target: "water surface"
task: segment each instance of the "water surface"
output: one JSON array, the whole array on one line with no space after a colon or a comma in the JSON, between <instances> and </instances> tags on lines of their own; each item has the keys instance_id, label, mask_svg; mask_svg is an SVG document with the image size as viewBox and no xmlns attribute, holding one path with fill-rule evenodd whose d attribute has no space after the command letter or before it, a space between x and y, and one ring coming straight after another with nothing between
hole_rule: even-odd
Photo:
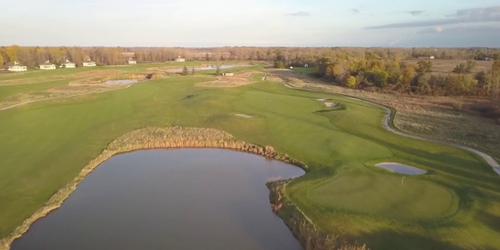
<instances>
[{"instance_id":1,"label":"water surface","mask_svg":"<svg viewBox=\"0 0 500 250\"><path fill-rule=\"evenodd\" d=\"M106 162L90 175L61 207L47 217L37 221L23 237L15 241L11 248L16 250L25 249L50 250L69 249L77 250L84 249L281 249L300 249L300 245L282 221L272 212L269 200L269 192L265 184L270 179L298 177L304 173L301 169L284 163L245 153L213 149L181 149L179 150L162 150L140 151L117 156Z\"/></svg>"},{"instance_id":2,"label":"water surface","mask_svg":"<svg viewBox=\"0 0 500 250\"><path fill-rule=\"evenodd\" d=\"M400 174L413 176L426 174L428 172L425 170L421 169L403 164L399 163L390 162L386 162L384 163L380 163L375 165L376 167L384 169L391 172Z\"/></svg>"}]
</instances>

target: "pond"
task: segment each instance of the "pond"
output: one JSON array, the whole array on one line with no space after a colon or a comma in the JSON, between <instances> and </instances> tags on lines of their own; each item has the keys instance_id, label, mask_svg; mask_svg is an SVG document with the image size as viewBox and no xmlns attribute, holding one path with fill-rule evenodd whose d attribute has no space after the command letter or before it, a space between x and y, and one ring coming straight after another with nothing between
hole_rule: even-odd
<instances>
[{"instance_id":1,"label":"pond","mask_svg":"<svg viewBox=\"0 0 500 250\"><path fill-rule=\"evenodd\" d=\"M399 163L391 162L383 162L385 163L380 163L375 165L376 167L384 169L391 172L400 174L413 176L426 174L428 172L425 170L421 169L403 164Z\"/></svg>"},{"instance_id":2,"label":"pond","mask_svg":"<svg viewBox=\"0 0 500 250\"><path fill-rule=\"evenodd\" d=\"M105 82L106 85L113 86L125 86L132 85L139 82L137 81L139 80L131 80L125 79L123 80L109 80Z\"/></svg>"},{"instance_id":3,"label":"pond","mask_svg":"<svg viewBox=\"0 0 500 250\"><path fill-rule=\"evenodd\" d=\"M298 177L305 173L302 169L285 163L246 153L216 149L179 149L175 150L157 150L139 151L116 156L104 163L90 175L86 179L62 206L46 217L36 222L25 235L13 243L12 249L49 249L53 250L64 249L214 249L301 249L300 245L281 219L272 212L268 189L264 184L270 180Z\"/></svg>"}]
</instances>

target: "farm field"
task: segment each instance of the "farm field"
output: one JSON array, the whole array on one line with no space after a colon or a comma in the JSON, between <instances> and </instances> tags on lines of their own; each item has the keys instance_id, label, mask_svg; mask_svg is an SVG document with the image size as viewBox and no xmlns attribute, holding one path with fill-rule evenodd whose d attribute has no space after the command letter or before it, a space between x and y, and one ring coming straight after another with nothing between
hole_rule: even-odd
<instances>
[{"instance_id":1,"label":"farm field","mask_svg":"<svg viewBox=\"0 0 500 250\"><path fill-rule=\"evenodd\" d=\"M265 68L261 65L237 68L235 80L221 79L210 70L184 76L166 71L184 64L145 64L135 66L66 70L47 72L34 71L22 74L0 74L0 104L16 96L33 97L32 92L45 94L53 89L66 90L72 81L93 79L85 84L88 89L80 95L58 95L51 99L42 99L0 111L0 238L5 237L41 206L59 189L71 180L114 139L130 131L147 127L168 127L175 126L213 128L223 130L244 141L261 145L270 145L279 151L306 163L309 167L306 175L289 183L286 195L321 229L342 241L365 244L371 249L500 249L500 177L480 158L464 150L403 137L383 129L382 122L386 114L383 109L365 102L335 94L292 89L273 79L264 80ZM427 170L427 175L405 177L376 168L375 164L381 162L399 162ZM96 91L92 90L92 84L98 85L107 80L140 79L138 83L129 86ZM344 108L337 109L328 108L322 99ZM161 77L143 80L149 74L161 74ZM193 63L188 66L199 66L203 63Z\"/></svg>"}]
</instances>

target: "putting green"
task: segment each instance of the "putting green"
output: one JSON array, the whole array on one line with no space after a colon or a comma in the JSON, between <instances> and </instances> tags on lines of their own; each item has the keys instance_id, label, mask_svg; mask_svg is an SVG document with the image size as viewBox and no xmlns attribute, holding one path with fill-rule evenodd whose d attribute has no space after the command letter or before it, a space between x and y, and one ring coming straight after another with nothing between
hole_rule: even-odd
<instances>
[{"instance_id":1,"label":"putting green","mask_svg":"<svg viewBox=\"0 0 500 250\"><path fill-rule=\"evenodd\" d=\"M363 173L363 171L347 171L333 178L325 180L309 190L308 191L308 197L312 205L335 211L349 211L365 215L382 216L399 220L412 221L416 221L437 220L453 214L458 208L458 197L444 187L431 182L416 178L404 178L396 176L389 176L377 173Z\"/></svg>"}]
</instances>

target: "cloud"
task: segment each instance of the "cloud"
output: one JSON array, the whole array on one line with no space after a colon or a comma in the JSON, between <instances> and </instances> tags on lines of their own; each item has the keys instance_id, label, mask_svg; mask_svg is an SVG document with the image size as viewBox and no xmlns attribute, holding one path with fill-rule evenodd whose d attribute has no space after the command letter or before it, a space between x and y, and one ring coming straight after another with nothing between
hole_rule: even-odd
<instances>
[{"instance_id":1,"label":"cloud","mask_svg":"<svg viewBox=\"0 0 500 250\"><path fill-rule=\"evenodd\" d=\"M495 33L500 34L500 27L498 26L480 25L473 25L475 26L470 26L444 27L438 26L424 29L417 32L417 33L422 34L468 34L475 33L488 34Z\"/></svg>"},{"instance_id":2,"label":"cloud","mask_svg":"<svg viewBox=\"0 0 500 250\"><path fill-rule=\"evenodd\" d=\"M360 10L355 8L351 9L351 12L354 14L359 14L360 12Z\"/></svg>"},{"instance_id":3,"label":"cloud","mask_svg":"<svg viewBox=\"0 0 500 250\"><path fill-rule=\"evenodd\" d=\"M459 10L454 14L444 17L446 18L432 20L395 23L383 25L366 27L366 29L379 29L402 28L427 27L430 26L440 26L458 24L476 23L485 22L500 22L500 6L493 7L483 8L465 9Z\"/></svg>"},{"instance_id":4,"label":"cloud","mask_svg":"<svg viewBox=\"0 0 500 250\"><path fill-rule=\"evenodd\" d=\"M413 10L406 12L413 16L418 16L423 14L424 13L426 12L422 10Z\"/></svg>"},{"instance_id":5,"label":"cloud","mask_svg":"<svg viewBox=\"0 0 500 250\"><path fill-rule=\"evenodd\" d=\"M297 12L287 13L286 16L301 17L305 17L310 16L310 13L305 11L299 11Z\"/></svg>"}]
</instances>

